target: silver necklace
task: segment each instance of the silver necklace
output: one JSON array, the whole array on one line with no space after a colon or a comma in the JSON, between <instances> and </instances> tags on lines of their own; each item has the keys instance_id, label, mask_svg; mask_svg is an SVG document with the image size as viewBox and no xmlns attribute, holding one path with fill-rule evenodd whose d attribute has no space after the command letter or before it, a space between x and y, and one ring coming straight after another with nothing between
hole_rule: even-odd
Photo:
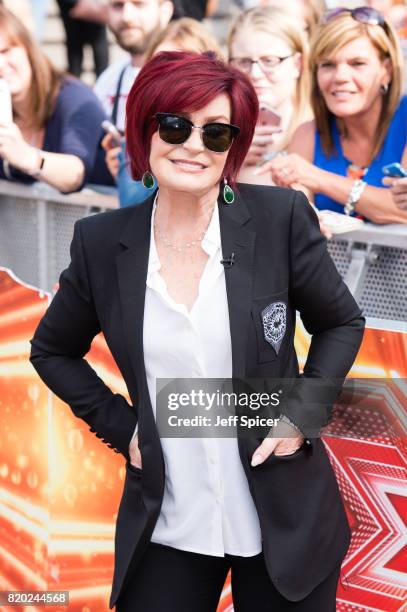
<instances>
[{"instance_id":1,"label":"silver necklace","mask_svg":"<svg viewBox=\"0 0 407 612\"><path fill-rule=\"evenodd\" d=\"M181 252L187 249L189 249L201 243L206 233L208 226L206 228L204 232L200 234L198 238L194 240L188 242L183 245L176 245L170 242L167 238L161 231L158 227L157 223L155 218L154 223L154 229L157 234L160 238L164 244L166 246L176 251ZM210 218L213 212L214 208L213 206L208 212L207 215Z\"/></svg>"}]
</instances>

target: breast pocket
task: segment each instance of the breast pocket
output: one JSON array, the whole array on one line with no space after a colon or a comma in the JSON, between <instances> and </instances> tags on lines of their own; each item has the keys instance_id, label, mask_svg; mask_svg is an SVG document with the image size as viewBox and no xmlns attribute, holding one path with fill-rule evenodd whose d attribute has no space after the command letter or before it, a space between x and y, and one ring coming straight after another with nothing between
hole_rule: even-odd
<instances>
[{"instance_id":1,"label":"breast pocket","mask_svg":"<svg viewBox=\"0 0 407 612\"><path fill-rule=\"evenodd\" d=\"M271 362L276 360L288 341L290 325L290 318L288 306L288 289L283 291L259 298L253 299L252 306L252 318L255 326L256 334L258 357L258 363L264 363Z\"/></svg>"}]
</instances>

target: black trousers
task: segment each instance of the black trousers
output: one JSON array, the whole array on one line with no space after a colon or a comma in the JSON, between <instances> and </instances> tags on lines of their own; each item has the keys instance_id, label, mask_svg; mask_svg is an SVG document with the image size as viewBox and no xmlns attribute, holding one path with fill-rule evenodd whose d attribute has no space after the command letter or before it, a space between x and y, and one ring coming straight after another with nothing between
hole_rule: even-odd
<instances>
[{"instance_id":1,"label":"black trousers","mask_svg":"<svg viewBox=\"0 0 407 612\"><path fill-rule=\"evenodd\" d=\"M234 612L335 612L336 608L336 593L340 570L340 565L304 599L298 602L289 602L275 589L266 569L263 553L250 557L244 557L229 555L219 557L184 551L175 548L154 543L150 543L134 573L130 578L116 605L116 612L133 612L137 610L145 612L216 612L223 586L230 567L231 569L231 583Z\"/></svg>"},{"instance_id":2,"label":"black trousers","mask_svg":"<svg viewBox=\"0 0 407 612\"><path fill-rule=\"evenodd\" d=\"M106 26L101 24L71 18L69 14L69 10L74 3L66 2L62 0L57 0L66 35L66 43L68 63L68 71L73 75L80 78L83 66L83 50L85 45L89 45L92 49L96 76L100 75L108 65L109 59L109 50Z\"/></svg>"}]
</instances>

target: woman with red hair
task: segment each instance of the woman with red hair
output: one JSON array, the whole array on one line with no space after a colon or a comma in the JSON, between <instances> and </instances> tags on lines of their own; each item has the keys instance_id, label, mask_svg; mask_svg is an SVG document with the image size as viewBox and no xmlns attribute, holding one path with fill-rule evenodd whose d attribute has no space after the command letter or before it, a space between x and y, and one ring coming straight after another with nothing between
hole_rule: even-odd
<instances>
[{"instance_id":1,"label":"woman with red hair","mask_svg":"<svg viewBox=\"0 0 407 612\"><path fill-rule=\"evenodd\" d=\"M126 138L134 178L148 186L158 183L158 191L141 204L80 220L75 227L69 268L61 274L60 287L32 340L31 361L44 381L107 444L126 458L126 478L116 526L115 570L110 603L120 612L215 612L229 568L232 573L233 604L236 611L270 610L333 611L340 566L349 544L349 529L333 471L324 446L316 433L329 420L332 392L322 403L302 401L310 381L343 379L352 365L363 334L364 318L330 259L314 211L299 191L235 183L250 144L258 115L257 95L246 76L209 53L165 52L154 56L141 70L128 97ZM199 393L214 379L243 379L261 379L262 389L273 389L272 379L298 378L297 395L290 394L282 406L267 405L274 417L256 435L245 433L239 407L229 420L239 419L239 436L226 424L220 436L200 429L171 431L177 397L191 418L198 413L194 380L187 394L168 394L169 385L160 390L158 379L175 379L175 390L186 379L202 379ZM112 393L84 359L93 338L101 329L126 383L132 404ZM297 309L313 339L301 378L293 343ZM206 418L215 425L216 417L205 408Z\"/></svg>"}]
</instances>

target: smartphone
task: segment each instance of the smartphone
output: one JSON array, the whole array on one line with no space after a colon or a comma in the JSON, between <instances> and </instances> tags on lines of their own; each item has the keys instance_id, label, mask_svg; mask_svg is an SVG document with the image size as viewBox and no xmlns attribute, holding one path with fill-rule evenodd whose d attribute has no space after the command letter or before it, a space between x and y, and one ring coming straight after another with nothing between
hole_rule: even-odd
<instances>
[{"instance_id":1,"label":"smartphone","mask_svg":"<svg viewBox=\"0 0 407 612\"><path fill-rule=\"evenodd\" d=\"M391 177L400 178L407 177L407 170L400 165L400 163L396 162L397 163L393 163L383 166L382 168L382 172L387 176Z\"/></svg>"},{"instance_id":2,"label":"smartphone","mask_svg":"<svg viewBox=\"0 0 407 612\"><path fill-rule=\"evenodd\" d=\"M108 120L104 120L101 125L104 131L112 136L114 143L118 146L120 146L122 141L123 135L116 127L115 125Z\"/></svg>"},{"instance_id":3,"label":"smartphone","mask_svg":"<svg viewBox=\"0 0 407 612\"><path fill-rule=\"evenodd\" d=\"M4 79L0 79L0 121L3 125L7 125L13 122L12 100L10 90L8 84Z\"/></svg>"},{"instance_id":4,"label":"smartphone","mask_svg":"<svg viewBox=\"0 0 407 612\"><path fill-rule=\"evenodd\" d=\"M266 125L268 126L279 127L281 123L282 119L281 115L280 115L270 107L264 104L261 104L259 112L259 124L264 126Z\"/></svg>"}]
</instances>

